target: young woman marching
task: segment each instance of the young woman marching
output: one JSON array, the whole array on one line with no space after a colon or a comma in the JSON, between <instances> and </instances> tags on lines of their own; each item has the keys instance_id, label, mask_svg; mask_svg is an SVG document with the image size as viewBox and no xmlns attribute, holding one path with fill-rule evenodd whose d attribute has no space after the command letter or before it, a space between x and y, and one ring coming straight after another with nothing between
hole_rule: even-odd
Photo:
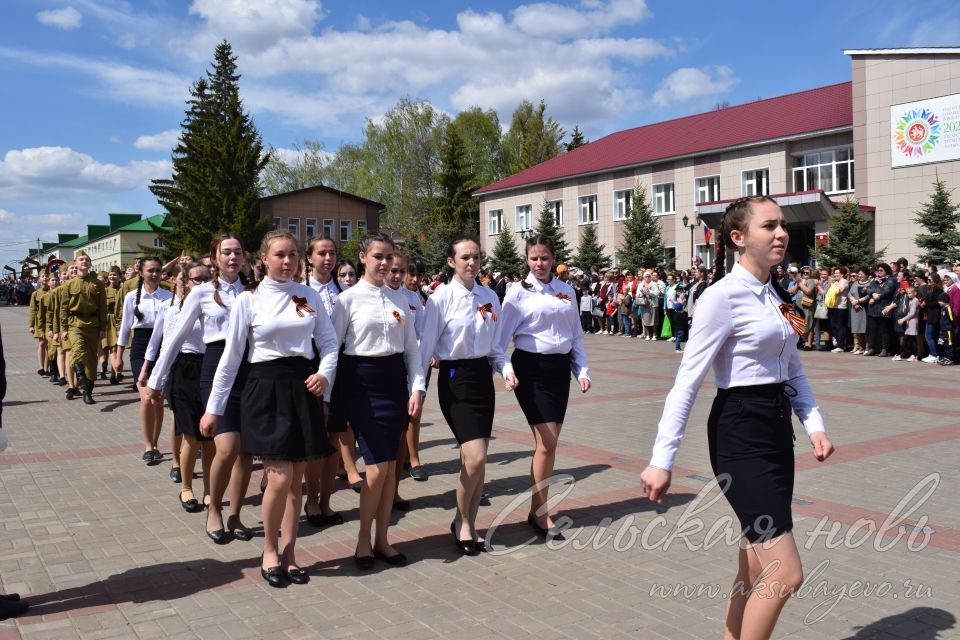
<instances>
[{"instance_id":1,"label":"young woman marching","mask_svg":"<svg viewBox=\"0 0 960 640\"><path fill-rule=\"evenodd\" d=\"M526 241L526 260L530 273L520 286L511 288L504 299L500 346L503 353L512 339L515 346L511 361L505 364L503 373L508 391L515 387L515 394L535 438L535 450L531 468L532 498L528 523L540 536L563 540L562 534L555 529L547 509L549 483L554 467L557 445L568 403L570 371L577 379L581 392L587 392L591 386L581 324L573 288L551 275L555 257L552 239L537 234ZM510 382L515 373L515 383Z\"/></svg>"},{"instance_id":2,"label":"young woman marching","mask_svg":"<svg viewBox=\"0 0 960 640\"><path fill-rule=\"evenodd\" d=\"M211 242L211 254L216 268L213 281L196 286L186 300L180 312L176 330L167 341L148 383L152 398L158 404L162 402L162 393L167 377L183 343L198 319L202 321L205 349L200 374L199 388L204 405L212 390L213 377L224 350L231 310L237 298L245 289L240 274L243 264L243 248L239 239L231 234L224 234ZM227 543L231 537L247 541L252 538L251 530L243 525L240 519L240 512L246 493L252 467L251 458L240 454L240 406L241 392L246 379L246 366L241 364L222 416L218 419L214 439L216 451L210 470L210 502L206 520L206 534L216 544ZM229 485L230 510L225 529L222 515L222 502Z\"/></svg>"},{"instance_id":3,"label":"young woman marching","mask_svg":"<svg viewBox=\"0 0 960 640\"><path fill-rule=\"evenodd\" d=\"M324 458L307 461L304 473L305 477L306 493L304 504L304 511L307 521L314 526L325 526L343 524L343 517L332 509L330 501L340 459L340 455L332 455ZM344 290L334 275L334 268L337 262L337 245L328 235L320 235L309 239L307 244L306 269L306 278L305 283L317 293L325 313L331 318L340 293ZM340 432L330 430L329 411L329 402L324 407L328 438L332 448L339 452L340 446Z\"/></svg>"},{"instance_id":4,"label":"young woman marching","mask_svg":"<svg viewBox=\"0 0 960 640\"><path fill-rule=\"evenodd\" d=\"M152 256L140 260L138 286L125 295L122 305L122 321L118 336L113 365L116 371L121 371L123 354L132 331L133 335L130 350L131 370L134 382L139 379L144 363L144 356L152 334L155 323L163 312L164 303L169 303L172 294L159 286L162 264L158 257ZM136 386L140 399L140 418L145 448L142 459L149 464L159 462L162 458L158 445L163 417L163 404L150 403L149 388Z\"/></svg>"},{"instance_id":5,"label":"young woman marching","mask_svg":"<svg viewBox=\"0 0 960 640\"><path fill-rule=\"evenodd\" d=\"M784 604L803 579L802 567L792 532L791 502L794 479L794 459L791 409L797 413L808 434L817 460L825 460L833 451L798 355L797 338L804 330L802 317L789 301L789 297L769 275L772 268L783 261L788 241L784 217L775 201L765 195L740 198L726 208L718 236L716 265L722 270L725 246L736 247L740 260L730 273L705 291L697 304L697 316L672 389L666 399L650 464L640 477L648 498L660 503L670 484L673 464L696 394L709 369L713 368L717 392L707 424L711 466L741 524L743 533L735 582L728 601L724 637L742 639L769 638Z\"/></svg>"},{"instance_id":6,"label":"young woman marching","mask_svg":"<svg viewBox=\"0 0 960 640\"><path fill-rule=\"evenodd\" d=\"M261 575L271 587L282 587L287 583L304 584L310 581L306 571L299 567L295 554L305 461L333 454L323 424L322 396L336 372L337 344L331 323L316 292L308 286L295 281L298 265L297 241L290 233L271 230L263 239L260 258L265 266L265 276L252 290L240 295L233 305L223 356L215 373L213 386L201 424L201 434L208 436L214 433L218 420L226 410L234 379L248 350L249 372L242 399L241 435L245 456L262 458L267 474L267 486L263 496L264 550L261 562ZM319 351L319 366L314 359L314 344Z\"/></svg>"},{"instance_id":7,"label":"young woman marching","mask_svg":"<svg viewBox=\"0 0 960 640\"><path fill-rule=\"evenodd\" d=\"M339 441L340 460L343 467L343 475L352 489L359 493L363 485L363 480L356 464L356 451L355 447L356 437L353 430L339 410L332 410L327 427L329 432L338 433ZM335 277L342 291L348 289L357 283L357 268L349 259L340 259L334 269ZM346 391L341 387L339 392L335 387L332 394L331 410L338 404L345 406L345 401L337 402L337 394L342 394Z\"/></svg>"},{"instance_id":8,"label":"young woman marching","mask_svg":"<svg viewBox=\"0 0 960 640\"><path fill-rule=\"evenodd\" d=\"M448 249L447 265L453 269L454 275L449 284L439 288L427 301L421 347L423 365L427 368L434 357L439 360L438 393L441 410L460 446L461 467L456 490L456 514L450 529L461 554L474 556L485 550L478 542L476 519L482 493L488 444L492 431L495 403L492 371L503 373L505 359L499 340L502 315L498 297L490 288L475 283L481 263L479 242L471 237L464 236L453 239ZM508 372L506 380L508 390L516 387L516 378Z\"/></svg>"},{"instance_id":9,"label":"young woman marching","mask_svg":"<svg viewBox=\"0 0 960 640\"><path fill-rule=\"evenodd\" d=\"M179 456L171 470L171 478L183 484L178 498L182 508L189 513L199 512L204 508L194 495L192 483L198 448L202 453L204 496L210 493L210 468L216 452L213 439L202 436L199 432L199 423L204 411L200 391L200 375L205 349L202 324L198 318L193 324L174 361L164 392L174 414L175 435L174 452L179 451ZM179 265L178 287L177 293L158 321L145 357L147 362L156 361L162 342L165 349L172 343L171 336L175 333L185 299L195 286L208 282L211 278L209 268L196 262L187 262ZM142 370L137 384L142 387L147 386L147 374Z\"/></svg>"},{"instance_id":10,"label":"young woman marching","mask_svg":"<svg viewBox=\"0 0 960 640\"><path fill-rule=\"evenodd\" d=\"M385 286L385 278L393 263L395 247L389 236L372 232L362 239L360 257L365 269L363 277L355 286L341 294L334 312L334 324L338 338L344 348L337 384L351 390L346 400L345 416L356 432L361 453L366 464L366 474L360 496L360 532L354 560L360 569L372 568L375 556L392 565L406 564L406 557L391 546L387 536L393 502L396 455L408 417L421 412L425 386L413 320L404 295ZM371 540L371 526L376 521L375 537ZM408 395L408 383L413 392Z\"/></svg>"},{"instance_id":11,"label":"young woman marching","mask_svg":"<svg viewBox=\"0 0 960 640\"><path fill-rule=\"evenodd\" d=\"M418 481L425 481L429 480L429 474L420 461L419 452L421 421L421 416L411 416L405 436L407 461L408 459L410 477ZM405 295L411 300L411 306L425 307L428 297L421 287L426 270L424 263L418 259L410 259L407 264L406 273L403 285ZM432 369L427 362L425 369L425 385L429 387ZM418 336L422 335L421 313L418 317Z\"/></svg>"}]
</instances>

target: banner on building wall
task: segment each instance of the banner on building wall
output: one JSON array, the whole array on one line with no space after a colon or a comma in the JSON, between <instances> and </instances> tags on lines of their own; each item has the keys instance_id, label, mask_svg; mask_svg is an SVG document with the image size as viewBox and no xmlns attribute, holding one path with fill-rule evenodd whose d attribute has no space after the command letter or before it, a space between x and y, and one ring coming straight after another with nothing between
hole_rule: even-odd
<instances>
[{"instance_id":1,"label":"banner on building wall","mask_svg":"<svg viewBox=\"0 0 960 640\"><path fill-rule=\"evenodd\" d=\"M890 106L891 138L891 163L894 168L960 159L960 94L953 95Z\"/></svg>"}]
</instances>

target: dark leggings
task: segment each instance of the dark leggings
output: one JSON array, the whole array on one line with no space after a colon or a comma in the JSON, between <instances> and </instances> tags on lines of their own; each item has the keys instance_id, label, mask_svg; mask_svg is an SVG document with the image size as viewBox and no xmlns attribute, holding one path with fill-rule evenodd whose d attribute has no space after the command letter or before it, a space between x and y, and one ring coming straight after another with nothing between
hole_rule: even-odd
<instances>
[{"instance_id":1,"label":"dark leggings","mask_svg":"<svg viewBox=\"0 0 960 640\"><path fill-rule=\"evenodd\" d=\"M868 316L868 348L876 353L883 351L891 354L892 348L892 318L884 316Z\"/></svg>"}]
</instances>

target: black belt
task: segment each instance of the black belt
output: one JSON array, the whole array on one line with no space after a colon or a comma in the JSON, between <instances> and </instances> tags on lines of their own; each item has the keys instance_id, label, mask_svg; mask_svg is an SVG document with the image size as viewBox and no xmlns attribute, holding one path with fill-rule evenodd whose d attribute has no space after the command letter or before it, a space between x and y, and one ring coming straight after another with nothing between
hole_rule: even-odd
<instances>
[{"instance_id":1,"label":"black belt","mask_svg":"<svg viewBox=\"0 0 960 640\"><path fill-rule=\"evenodd\" d=\"M777 383L773 383L733 387L725 389L721 388L717 390L718 397L727 397L733 395L747 395L757 397L777 397L787 394L786 389L788 386L784 381ZM797 393L793 391L794 396ZM791 391L794 388L790 387Z\"/></svg>"}]
</instances>

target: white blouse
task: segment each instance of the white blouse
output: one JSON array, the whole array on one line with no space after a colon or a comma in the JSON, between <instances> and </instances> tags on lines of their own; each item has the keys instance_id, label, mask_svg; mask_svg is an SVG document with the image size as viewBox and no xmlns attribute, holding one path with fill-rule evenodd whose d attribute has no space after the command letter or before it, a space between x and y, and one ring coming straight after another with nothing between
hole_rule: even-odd
<instances>
[{"instance_id":1,"label":"white blouse","mask_svg":"<svg viewBox=\"0 0 960 640\"><path fill-rule=\"evenodd\" d=\"M226 345L215 375L206 411L217 416L223 414L246 347L250 346L248 360L253 364L288 357L302 357L312 361L314 357L313 344L317 344L320 354L320 364L317 372L329 381L325 397L329 401L329 391L334 381L337 363L338 347L329 317L321 308L319 297L310 287L293 281L279 282L265 277L254 291L245 292L238 296L233 307L227 332ZM305 304L298 302L295 298L305 299Z\"/></svg>"},{"instance_id":2,"label":"white blouse","mask_svg":"<svg viewBox=\"0 0 960 640\"><path fill-rule=\"evenodd\" d=\"M214 297L215 289L212 281L195 286L185 300L174 332L165 341L168 348L162 349L148 382L148 388L156 390L163 389L171 367L184 342L190 334L195 323L199 320L202 326L202 341L208 344L226 339L228 325L232 306L245 287L238 279L231 284L219 279L217 288L223 305L219 304Z\"/></svg>"},{"instance_id":3,"label":"white blouse","mask_svg":"<svg viewBox=\"0 0 960 640\"><path fill-rule=\"evenodd\" d=\"M415 332L419 341L423 333L425 319L424 306L420 296L417 292L410 290L402 285L399 289L407 300L409 312L414 316L414 324Z\"/></svg>"},{"instance_id":4,"label":"white blouse","mask_svg":"<svg viewBox=\"0 0 960 640\"><path fill-rule=\"evenodd\" d=\"M803 369L797 348L797 335L780 309L781 300L769 283L762 284L740 264L736 264L728 275L704 291L697 301L697 319L692 328L673 387L666 398L650 464L671 471L697 393L709 369L713 369L715 386L719 389L786 382L798 392L790 400L793 409L802 422L808 435L826 429Z\"/></svg>"},{"instance_id":5,"label":"white blouse","mask_svg":"<svg viewBox=\"0 0 960 640\"><path fill-rule=\"evenodd\" d=\"M525 281L533 287L528 289L519 283L508 290L503 303L503 317L500 338L500 348L504 353L512 338L516 348L529 352L545 354L571 354L571 370L578 379L589 379L587 356L583 344L583 334L574 290L554 276L549 283L541 283L531 272ZM503 367L503 376L513 373L512 365L508 360Z\"/></svg>"},{"instance_id":6,"label":"white blouse","mask_svg":"<svg viewBox=\"0 0 960 640\"><path fill-rule=\"evenodd\" d=\"M179 320L180 306L177 301L171 305L167 305L164 312L157 320L154 326L154 331L152 335L145 354L145 360L155 362L160 351L170 344L169 338L175 331ZM206 346L202 340L202 327L198 319L179 350L179 353L201 354L205 352Z\"/></svg>"},{"instance_id":7,"label":"white blouse","mask_svg":"<svg viewBox=\"0 0 960 640\"><path fill-rule=\"evenodd\" d=\"M414 316L410 311L407 299L401 292L384 285L378 287L362 279L358 283L342 293L334 310L333 322L338 341L343 344L346 355L369 357L382 357L403 352L407 370L408 386L414 391L426 391L425 380L414 324Z\"/></svg>"},{"instance_id":8,"label":"white blouse","mask_svg":"<svg viewBox=\"0 0 960 640\"><path fill-rule=\"evenodd\" d=\"M322 283L311 275L308 275L308 284L313 290L317 292L329 317L332 318L333 310L337 303L338 297L341 292L337 287L336 280L332 275L326 284Z\"/></svg>"},{"instance_id":9,"label":"white blouse","mask_svg":"<svg viewBox=\"0 0 960 640\"><path fill-rule=\"evenodd\" d=\"M505 356L500 344L500 329L502 325L502 311L497 295L488 287L476 284L469 290L454 278L449 284L440 286L428 299L424 315L425 319L421 343L422 364L425 370L434 355L439 360L473 359L486 357L495 371L502 374L505 363Z\"/></svg>"},{"instance_id":10,"label":"white blouse","mask_svg":"<svg viewBox=\"0 0 960 640\"><path fill-rule=\"evenodd\" d=\"M140 302L138 308L144 318L138 319L133 311L136 306L137 290L135 289L127 293L123 301L121 326L118 335L118 346L126 347L131 331L138 328L153 328L158 318L163 312L164 303L169 303L173 294L159 286L153 293L148 292L145 288L140 291Z\"/></svg>"}]
</instances>

